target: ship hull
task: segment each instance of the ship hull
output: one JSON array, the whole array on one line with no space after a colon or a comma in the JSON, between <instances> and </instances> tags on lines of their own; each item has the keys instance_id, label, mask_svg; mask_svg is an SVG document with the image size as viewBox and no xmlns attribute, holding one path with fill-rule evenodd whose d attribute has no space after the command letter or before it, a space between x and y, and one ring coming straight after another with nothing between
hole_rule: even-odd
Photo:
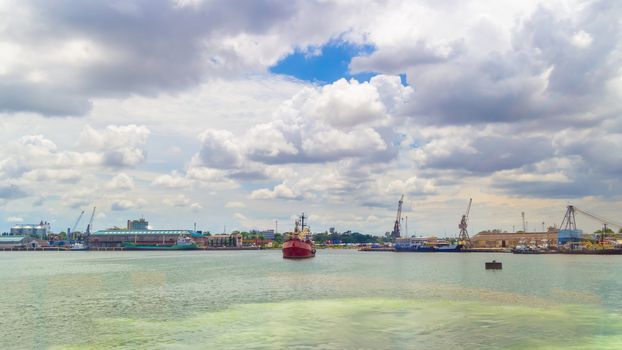
<instances>
[{"instance_id":1,"label":"ship hull","mask_svg":"<svg viewBox=\"0 0 622 350\"><path fill-rule=\"evenodd\" d=\"M311 258L315 256L315 249L312 244L299 240L290 240L283 243L282 254L283 252L283 258L288 259L300 259Z\"/></svg>"},{"instance_id":2,"label":"ship hull","mask_svg":"<svg viewBox=\"0 0 622 350\"><path fill-rule=\"evenodd\" d=\"M430 253L453 252L458 252L462 251L463 247L462 245L448 246L439 247L433 246L415 246L417 245L409 246L401 246L395 245L395 252L413 252Z\"/></svg>"},{"instance_id":3,"label":"ship hull","mask_svg":"<svg viewBox=\"0 0 622 350\"><path fill-rule=\"evenodd\" d=\"M597 249L589 250L585 249L587 250L564 250L560 251L561 254L565 254L586 255L622 255L622 249Z\"/></svg>"}]
</instances>

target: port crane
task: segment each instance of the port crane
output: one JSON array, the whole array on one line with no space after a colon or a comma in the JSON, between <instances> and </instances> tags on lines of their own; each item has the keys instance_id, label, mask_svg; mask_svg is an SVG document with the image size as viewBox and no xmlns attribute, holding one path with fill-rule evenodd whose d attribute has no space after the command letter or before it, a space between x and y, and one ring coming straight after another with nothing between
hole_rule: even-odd
<instances>
[{"instance_id":1,"label":"port crane","mask_svg":"<svg viewBox=\"0 0 622 350\"><path fill-rule=\"evenodd\" d=\"M396 218L393 231L391 233L391 237L395 239L396 238L400 238L401 236L401 224L402 208L404 196L403 193L398 203L398 206Z\"/></svg>"},{"instance_id":2,"label":"port crane","mask_svg":"<svg viewBox=\"0 0 622 350\"><path fill-rule=\"evenodd\" d=\"M68 232L68 235L73 235L84 213L83 209L80 214L72 228L70 232Z\"/></svg>"},{"instance_id":3,"label":"port crane","mask_svg":"<svg viewBox=\"0 0 622 350\"><path fill-rule=\"evenodd\" d=\"M85 232L87 236L90 235L93 225L94 215L95 215L96 207L93 207L92 214L91 214L89 222L86 228Z\"/></svg>"},{"instance_id":4,"label":"port crane","mask_svg":"<svg viewBox=\"0 0 622 350\"><path fill-rule=\"evenodd\" d=\"M471 241L468 232L467 227L468 229L468 220L471 206L472 202L472 198L470 198L469 201L466 212L462 216L459 226L460 231L458 239L459 243L468 248L469 247L471 246Z\"/></svg>"},{"instance_id":5,"label":"port crane","mask_svg":"<svg viewBox=\"0 0 622 350\"><path fill-rule=\"evenodd\" d=\"M560 226L560 229L571 230L576 230L576 219L575 212L578 212L595 220L603 224L603 228L599 240L601 245L603 244L605 235L609 226L614 226L622 229L622 224L608 219L601 216L579 208L573 205L568 205L565 215Z\"/></svg>"}]
</instances>

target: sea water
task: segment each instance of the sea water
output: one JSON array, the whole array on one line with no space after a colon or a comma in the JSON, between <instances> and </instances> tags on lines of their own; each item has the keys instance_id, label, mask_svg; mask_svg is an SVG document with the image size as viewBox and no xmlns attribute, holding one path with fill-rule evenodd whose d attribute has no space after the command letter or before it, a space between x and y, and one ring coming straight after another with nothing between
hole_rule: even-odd
<instances>
[{"instance_id":1,"label":"sea water","mask_svg":"<svg viewBox=\"0 0 622 350\"><path fill-rule=\"evenodd\" d=\"M350 250L318 250L316 258L297 261L283 260L279 250L257 251L87 252L0 252L0 349L280 349L622 349L622 256L523 255L471 253L415 253L361 252ZM485 271L484 261L503 261L503 271Z\"/></svg>"}]
</instances>

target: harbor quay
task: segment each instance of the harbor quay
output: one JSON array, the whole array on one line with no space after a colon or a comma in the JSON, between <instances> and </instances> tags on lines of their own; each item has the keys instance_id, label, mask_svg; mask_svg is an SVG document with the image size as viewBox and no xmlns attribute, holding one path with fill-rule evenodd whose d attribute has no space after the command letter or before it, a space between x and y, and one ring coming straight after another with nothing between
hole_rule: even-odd
<instances>
[{"instance_id":1,"label":"harbor quay","mask_svg":"<svg viewBox=\"0 0 622 350\"><path fill-rule=\"evenodd\" d=\"M609 229L615 222L569 205L560 226L549 226L546 230L529 232L526 228L523 212L523 230L511 232L496 229L486 230L470 236L467 229L472 199L459 223L457 237L409 236L402 228L403 217L402 213L403 195L399 201L393 230L381 237L349 231L339 232L333 228L324 232L312 233L307 227L308 239L316 248L353 249L369 252L500 252L522 254L550 254L557 253L580 254L622 254L622 232L616 233ZM298 231L279 233L274 230L233 231L229 233L215 234L194 229L152 229L144 218L128 220L126 227L116 227L100 230L92 230L95 207L84 232L76 229L84 210L73 227L58 233L52 232L49 222L42 220L37 224L19 224L11 227L10 232L0 235L0 251L25 250L43 251L80 250L108 251L129 250L231 250L278 249ZM576 228L575 213L581 213L605 222L603 229L590 234Z\"/></svg>"}]
</instances>

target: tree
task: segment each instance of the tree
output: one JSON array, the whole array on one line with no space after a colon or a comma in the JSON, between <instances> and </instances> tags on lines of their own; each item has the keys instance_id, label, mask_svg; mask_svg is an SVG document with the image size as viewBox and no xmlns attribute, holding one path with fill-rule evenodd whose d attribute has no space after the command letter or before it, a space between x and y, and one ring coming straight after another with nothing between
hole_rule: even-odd
<instances>
[{"instance_id":1,"label":"tree","mask_svg":"<svg viewBox=\"0 0 622 350\"><path fill-rule=\"evenodd\" d=\"M612 229L608 228L603 232L603 229L600 229L593 232L596 234L601 234L603 233L608 234L612 234L615 232Z\"/></svg>"},{"instance_id":2,"label":"tree","mask_svg":"<svg viewBox=\"0 0 622 350\"><path fill-rule=\"evenodd\" d=\"M278 233L275 233L274 238L274 242L280 244L284 243L283 242L283 235Z\"/></svg>"}]
</instances>

